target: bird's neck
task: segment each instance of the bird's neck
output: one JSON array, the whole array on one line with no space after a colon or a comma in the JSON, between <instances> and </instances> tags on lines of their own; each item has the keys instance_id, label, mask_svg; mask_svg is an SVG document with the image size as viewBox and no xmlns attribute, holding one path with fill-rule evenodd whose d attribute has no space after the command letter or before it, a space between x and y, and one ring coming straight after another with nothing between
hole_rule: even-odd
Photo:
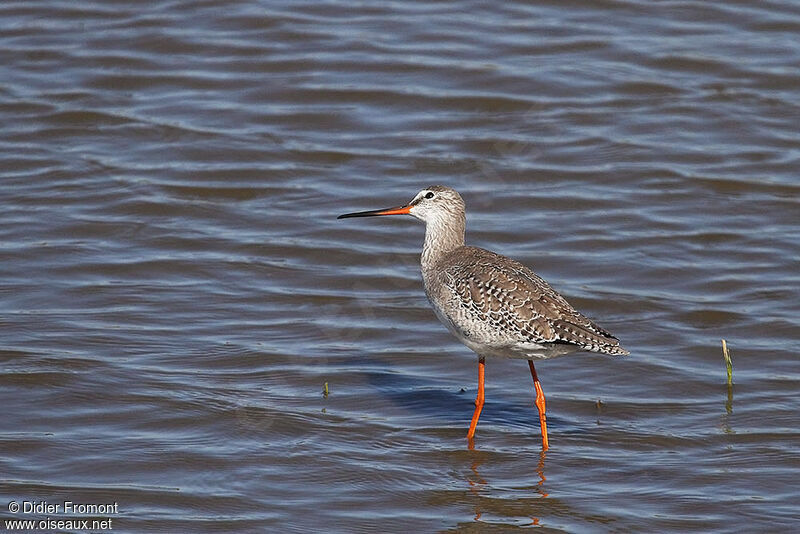
<instances>
[{"instance_id":1,"label":"bird's neck","mask_svg":"<svg viewBox=\"0 0 800 534\"><path fill-rule=\"evenodd\" d=\"M465 217L462 215L456 217L445 219L433 219L426 222L426 228L425 239L421 256L421 267L424 274L433 270L440 259L449 252L456 248L464 246L465 242Z\"/></svg>"}]
</instances>

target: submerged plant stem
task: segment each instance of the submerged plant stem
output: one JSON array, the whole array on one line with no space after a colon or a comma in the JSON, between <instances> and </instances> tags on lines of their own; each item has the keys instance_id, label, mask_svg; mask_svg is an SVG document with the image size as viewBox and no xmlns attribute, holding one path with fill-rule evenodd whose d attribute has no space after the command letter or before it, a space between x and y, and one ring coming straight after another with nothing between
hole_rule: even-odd
<instances>
[{"instance_id":1,"label":"submerged plant stem","mask_svg":"<svg viewBox=\"0 0 800 534\"><path fill-rule=\"evenodd\" d=\"M732 362L730 354L728 350L726 340L722 338L722 344L723 356L726 364L727 372L727 385L730 386L732 385Z\"/></svg>"}]
</instances>

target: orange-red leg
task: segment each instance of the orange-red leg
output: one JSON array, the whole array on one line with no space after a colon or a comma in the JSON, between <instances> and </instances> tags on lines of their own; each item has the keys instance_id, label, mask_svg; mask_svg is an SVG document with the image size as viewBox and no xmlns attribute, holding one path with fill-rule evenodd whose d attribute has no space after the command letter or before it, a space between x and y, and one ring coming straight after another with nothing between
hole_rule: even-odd
<instances>
[{"instance_id":1,"label":"orange-red leg","mask_svg":"<svg viewBox=\"0 0 800 534\"><path fill-rule=\"evenodd\" d=\"M478 421L481 412L484 404L484 377L485 359L480 356L479 361L478 388L477 396L475 402L475 409L467 436L468 440L472 440Z\"/></svg>"},{"instance_id":2,"label":"orange-red leg","mask_svg":"<svg viewBox=\"0 0 800 534\"><path fill-rule=\"evenodd\" d=\"M546 414L545 397L532 360L528 360L529 365L534 384L536 395L535 403L538 410L541 428L542 440L542 450L548 450L548 439L546 421Z\"/></svg>"}]
</instances>

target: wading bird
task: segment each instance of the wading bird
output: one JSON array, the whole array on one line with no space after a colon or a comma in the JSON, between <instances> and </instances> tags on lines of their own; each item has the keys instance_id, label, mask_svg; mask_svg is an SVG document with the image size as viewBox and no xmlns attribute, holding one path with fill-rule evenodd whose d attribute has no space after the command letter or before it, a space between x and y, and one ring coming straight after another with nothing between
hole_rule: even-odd
<instances>
[{"instance_id":1,"label":"wading bird","mask_svg":"<svg viewBox=\"0 0 800 534\"><path fill-rule=\"evenodd\" d=\"M544 280L519 262L487 250L465 245L465 205L459 193L445 186L432 186L422 190L407 204L393 208L344 214L337 218L345 218L408 214L424 222L426 230L421 257L421 268L426 294L437 316L453 335L478 355L478 391L473 415L467 437L471 444L484 401L484 369L486 356L517 357L527 359L534 384L541 429L543 451L548 449L545 398L534 365L534 360L545 359L577 351L588 351L613 355L629 355L615 337L578 312Z\"/></svg>"}]
</instances>

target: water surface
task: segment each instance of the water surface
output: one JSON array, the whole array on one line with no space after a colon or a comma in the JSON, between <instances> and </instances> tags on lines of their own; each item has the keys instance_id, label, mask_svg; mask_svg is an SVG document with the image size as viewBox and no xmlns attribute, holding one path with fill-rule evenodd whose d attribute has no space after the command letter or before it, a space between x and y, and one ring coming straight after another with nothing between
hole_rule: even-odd
<instances>
[{"instance_id":1,"label":"water surface","mask_svg":"<svg viewBox=\"0 0 800 534\"><path fill-rule=\"evenodd\" d=\"M798 400L800 151L800 8L793 2L511 2L489 7L476 2L309 3L208 2L4 2L0 8L0 211L0 506L3 518L45 518L7 512L7 501L120 503L113 530L125 532L491 531L537 526L549 532L696 532L791 531L800 523ZM438 182L459 189L468 205L468 242L506 254L534 268L582 311L616 334L633 354L625 359L580 353L537 365L547 399L551 449L542 454L532 386L524 361L488 360L486 399L473 451L464 440L476 393L477 359L438 323L424 298L417 261L424 228L410 217L335 221L336 214L406 203L421 187ZM720 346L723 337L733 350L735 385L728 391Z\"/></svg>"}]
</instances>

